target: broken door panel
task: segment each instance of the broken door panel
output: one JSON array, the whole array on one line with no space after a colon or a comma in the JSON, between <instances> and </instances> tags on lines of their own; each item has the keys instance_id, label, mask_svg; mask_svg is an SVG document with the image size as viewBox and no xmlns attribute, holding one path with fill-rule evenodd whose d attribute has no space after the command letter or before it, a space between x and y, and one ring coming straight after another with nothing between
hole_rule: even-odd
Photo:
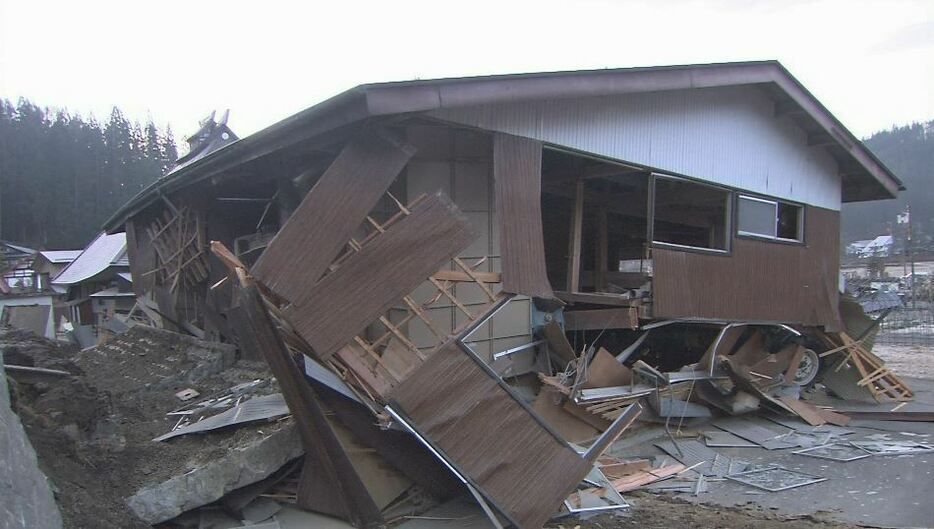
<instances>
[{"instance_id":1,"label":"broken door panel","mask_svg":"<svg viewBox=\"0 0 934 529\"><path fill-rule=\"evenodd\" d=\"M413 147L378 131L365 131L348 143L318 181L260 257L251 272L267 287L277 294L293 302L302 301L294 295L305 292L318 281L386 191L414 153Z\"/></svg>"}]
</instances>

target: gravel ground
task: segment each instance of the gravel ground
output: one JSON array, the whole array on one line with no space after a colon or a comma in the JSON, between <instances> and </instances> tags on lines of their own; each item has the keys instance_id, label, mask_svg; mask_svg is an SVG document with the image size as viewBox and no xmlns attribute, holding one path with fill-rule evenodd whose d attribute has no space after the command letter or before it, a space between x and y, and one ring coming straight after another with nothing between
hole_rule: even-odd
<instances>
[{"instance_id":1,"label":"gravel ground","mask_svg":"<svg viewBox=\"0 0 934 529\"><path fill-rule=\"evenodd\" d=\"M884 345L876 344L872 352L884 360L887 364L897 375L934 380L934 346L904 345Z\"/></svg>"}]
</instances>

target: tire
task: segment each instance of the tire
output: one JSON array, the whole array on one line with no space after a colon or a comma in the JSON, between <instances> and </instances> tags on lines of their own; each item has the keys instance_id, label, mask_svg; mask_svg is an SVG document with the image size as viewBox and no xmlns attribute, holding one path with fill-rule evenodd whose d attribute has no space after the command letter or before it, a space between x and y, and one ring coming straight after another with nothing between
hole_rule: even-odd
<instances>
[{"instance_id":1,"label":"tire","mask_svg":"<svg viewBox=\"0 0 934 529\"><path fill-rule=\"evenodd\" d=\"M821 361L819 355L812 349L806 349L798 368L793 378L793 384L806 388L813 384L816 380L821 367Z\"/></svg>"}]
</instances>

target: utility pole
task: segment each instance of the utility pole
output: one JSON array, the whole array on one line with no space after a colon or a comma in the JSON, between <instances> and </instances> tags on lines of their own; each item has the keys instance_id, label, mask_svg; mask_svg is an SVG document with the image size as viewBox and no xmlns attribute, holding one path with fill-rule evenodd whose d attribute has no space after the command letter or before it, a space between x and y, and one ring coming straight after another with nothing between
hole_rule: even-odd
<instances>
[{"instance_id":1,"label":"utility pole","mask_svg":"<svg viewBox=\"0 0 934 529\"><path fill-rule=\"evenodd\" d=\"M910 213L910 205L906 205L907 228L908 232L907 237L908 252L910 264L910 271L911 275L910 277L911 297L912 307L916 308L915 293L915 264L913 252L912 233L912 227Z\"/></svg>"}]
</instances>

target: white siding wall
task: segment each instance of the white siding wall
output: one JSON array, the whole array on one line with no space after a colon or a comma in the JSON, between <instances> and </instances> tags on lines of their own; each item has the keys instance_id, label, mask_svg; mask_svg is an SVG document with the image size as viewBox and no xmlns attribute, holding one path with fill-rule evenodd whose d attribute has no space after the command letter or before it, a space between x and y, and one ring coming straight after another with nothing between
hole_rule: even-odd
<instances>
[{"instance_id":1,"label":"white siding wall","mask_svg":"<svg viewBox=\"0 0 934 529\"><path fill-rule=\"evenodd\" d=\"M441 119L532 138L619 160L642 164L708 181L835 210L840 210L841 184L835 161L821 148L807 146L805 133L787 118L774 118L773 104L763 92L753 87L727 87L588 98L490 105L433 111L431 115Z\"/></svg>"}]
</instances>

